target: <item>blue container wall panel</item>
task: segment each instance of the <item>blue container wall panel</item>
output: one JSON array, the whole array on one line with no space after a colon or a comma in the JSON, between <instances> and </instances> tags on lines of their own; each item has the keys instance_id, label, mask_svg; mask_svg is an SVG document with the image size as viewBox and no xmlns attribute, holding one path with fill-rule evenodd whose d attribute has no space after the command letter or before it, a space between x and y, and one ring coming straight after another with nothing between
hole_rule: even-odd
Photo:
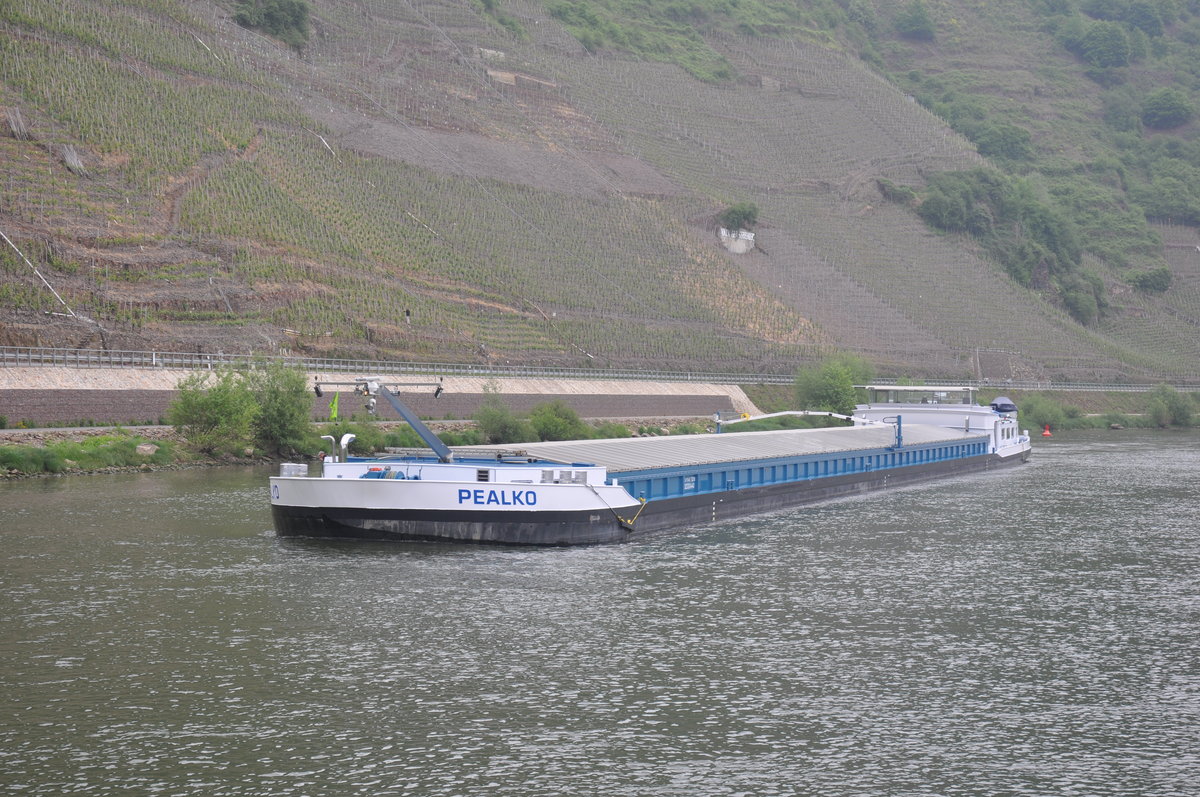
<instances>
[{"instance_id":1,"label":"blue container wall panel","mask_svg":"<svg viewBox=\"0 0 1200 797\"><path fill-rule=\"evenodd\" d=\"M634 471L619 475L617 480L632 496L649 501L691 495L722 492L744 488L796 482L806 480L974 457L987 454L987 443L983 441L971 441L952 445L933 445L899 451L880 451L810 455L789 460L756 461L702 466L693 466L641 472Z\"/></svg>"}]
</instances>

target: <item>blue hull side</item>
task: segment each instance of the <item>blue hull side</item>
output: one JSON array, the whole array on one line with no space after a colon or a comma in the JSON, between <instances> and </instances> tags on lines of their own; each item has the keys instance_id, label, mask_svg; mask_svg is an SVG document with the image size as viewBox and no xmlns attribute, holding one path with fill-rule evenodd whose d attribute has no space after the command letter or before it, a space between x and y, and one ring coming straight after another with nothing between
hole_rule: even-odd
<instances>
[{"instance_id":1,"label":"blue hull side","mask_svg":"<svg viewBox=\"0 0 1200 797\"><path fill-rule=\"evenodd\" d=\"M998 468L1026 461L1027 456L1015 456L1004 460L991 454L971 458L814 479L803 481L667 499L650 502L635 523L637 535L708 522L739 519L744 517L778 511L813 503Z\"/></svg>"}]
</instances>

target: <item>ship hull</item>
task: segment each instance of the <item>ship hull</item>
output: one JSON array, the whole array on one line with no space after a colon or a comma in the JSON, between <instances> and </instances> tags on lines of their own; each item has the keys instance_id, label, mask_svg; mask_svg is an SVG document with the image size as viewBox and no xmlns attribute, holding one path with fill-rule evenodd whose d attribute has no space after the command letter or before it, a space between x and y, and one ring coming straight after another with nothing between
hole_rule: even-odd
<instances>
[{"instance_id":1,"label":"ship hull","mask_svg":"<svg viewBox=\"0 0 1200 797\"><path fill-rule=\"evenodd\" d=\"M398 541L419 541L546 546L587 545L623 542L646 536L715 521L728 521L819 502L1018 464L1028 458L1028 449L1003 457L993 454L882 470L653 500L641 506L612 510L605 506L571 509L518 511L490 509L382 506L369 507L273 504L274 525L280 537L306 537Z\"/></svg>"},{"instance_id":2,"label":"ship hull","mask_svg":"<svg viewBox=\"0 0 1200 797\"><path fill-rule=\"evenodd\" d=\"M386 541L436 541L441 542L554 546L600 544L626 541L630 535L612 513L591 511L527 512L488 513L475 510L422 510L399 508L359 509L355 508L286 506L275 504L272 509L276 533L282 537L309 537L355 539Z\"/></svg>"}]
</instances>

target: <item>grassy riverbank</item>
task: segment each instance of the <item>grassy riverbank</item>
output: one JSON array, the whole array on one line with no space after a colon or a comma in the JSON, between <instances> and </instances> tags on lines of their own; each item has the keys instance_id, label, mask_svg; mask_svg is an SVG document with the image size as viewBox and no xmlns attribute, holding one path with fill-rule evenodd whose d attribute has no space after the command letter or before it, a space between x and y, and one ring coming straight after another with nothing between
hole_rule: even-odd
<instances>
[{"instance_id":1,"label":"grassy riverbank","mask_svg":"<svg viewBox=\"0 0 1200 797\"><path fill-rule=\"evenodd\" d=\"M286 456L263 450L248 442L205 450L191 444L173 427L140 427L136 430L112 429L35 430L0 432L0 478L20 478L33 475L108 472L114 470L150 470L169 467L316 459L318 452L330 448L322 434L340 440L345 434L354 434L351 453L364 456L389 448L416 448L424 444L405 423L365 419L311 425L298 436ZM1195 394L1181 393L1164 386L1147 393L1111 392L1008 391L1006 395L1018 404L1024 427L1036 433L1047 426L1056 433L1088 429L1194 427L1200 417L1200 405ZM516 416L500 405L470 422L430 423L449 446L526 440L697 433L705 430L707 419L656 419L594 425L580 420L570 409L550 403L528 418ZM796 408L794 386L745 386L745 393L764 413ZM979 402L988 404L1001 390L980 391Z\"/></svg>"},{"instance_id":2,"label":"grassy riverbank","mask_svg":"<svg viewBox=\"0 0 1200 797\"><path fill-rule=\"evenodd\" d=\"M419 448L425 445L404 421L352 420L315 425L288 455L273 454L254 447L226 448L216 452L204 452L189 444L173 426L140 427L136 430L93 428L9 430L0 431L0 480L46 475L62 475L236 464L262 464L274 462L316 460L319 452L330 448L324 434L340 440L347 433L355 436L349 447L353 455L369 455L390 448ZM641 435L690 434L705 430L692 419L646 419L625 425L616 423L584 424L585 429L574 436L621 437ZM447 445L467 445L487 443L487 435L477 422L432 422L428 423Z\"/></svg>"},{"instance_id":3,"label":"grassy riverbank","mask_svg":"<svg viewBox=\"0 0 1200 797\"><path fill-rule=\"evenodd\" d=\"M1006 390L999 388L981 389L977 396L979 403L987 405L999 395L1005 395L1017 404L1023 424L1032 429L1040 429L1048 425L1055 431L1106 428L1163 428L1173 426L1195 426L1200 419L1200 396L1193 393L1182 393L1164 385L1145 392L1113 391L1036 391ZM775 412L796 408L795 387L788 385L752 385L743 387L751 401L764 412Z\"/></svg>"},{"instance_id":4,"label":"grassy riverbank","mask_svg":"<svg viewBox=\"0 0 1200 797\"><path fill-rule=\"evenodd\" d=\"M180 449L176 442L168 439L153 439L140 435L129 434L118 430L111 433L89 435L80 439L67 439L59 432L60 439L38 445L0 445L0 475L11 478L39 474L54 474L136 468L150 469L178 462Z\"/></svg>"}]
</instances>

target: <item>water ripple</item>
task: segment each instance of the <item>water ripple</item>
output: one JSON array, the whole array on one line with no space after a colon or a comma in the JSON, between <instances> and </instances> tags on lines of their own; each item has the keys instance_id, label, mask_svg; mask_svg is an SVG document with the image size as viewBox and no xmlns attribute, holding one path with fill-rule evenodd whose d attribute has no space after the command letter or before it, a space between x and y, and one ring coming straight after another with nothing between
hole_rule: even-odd
<instances>
[{"instance_id":1,"label":"water ripple","mask_svg":"<svg viewBox=\"0 0 1200 797\"><path fill-rule=\"evenodd\" d=\"M1195 437L1132 434L1045 444L1024 468L692 530L637 545L541 551L428 546L338 545L278 540L261 532L269 525L261 472L106 477L44 485L0 485L2 557L0 785L13 794L315 795L823 795L1192 795L1200 776L1200 676L1195 667L1200 611L1200 538Z\"/></svg>"}]
</instances>

